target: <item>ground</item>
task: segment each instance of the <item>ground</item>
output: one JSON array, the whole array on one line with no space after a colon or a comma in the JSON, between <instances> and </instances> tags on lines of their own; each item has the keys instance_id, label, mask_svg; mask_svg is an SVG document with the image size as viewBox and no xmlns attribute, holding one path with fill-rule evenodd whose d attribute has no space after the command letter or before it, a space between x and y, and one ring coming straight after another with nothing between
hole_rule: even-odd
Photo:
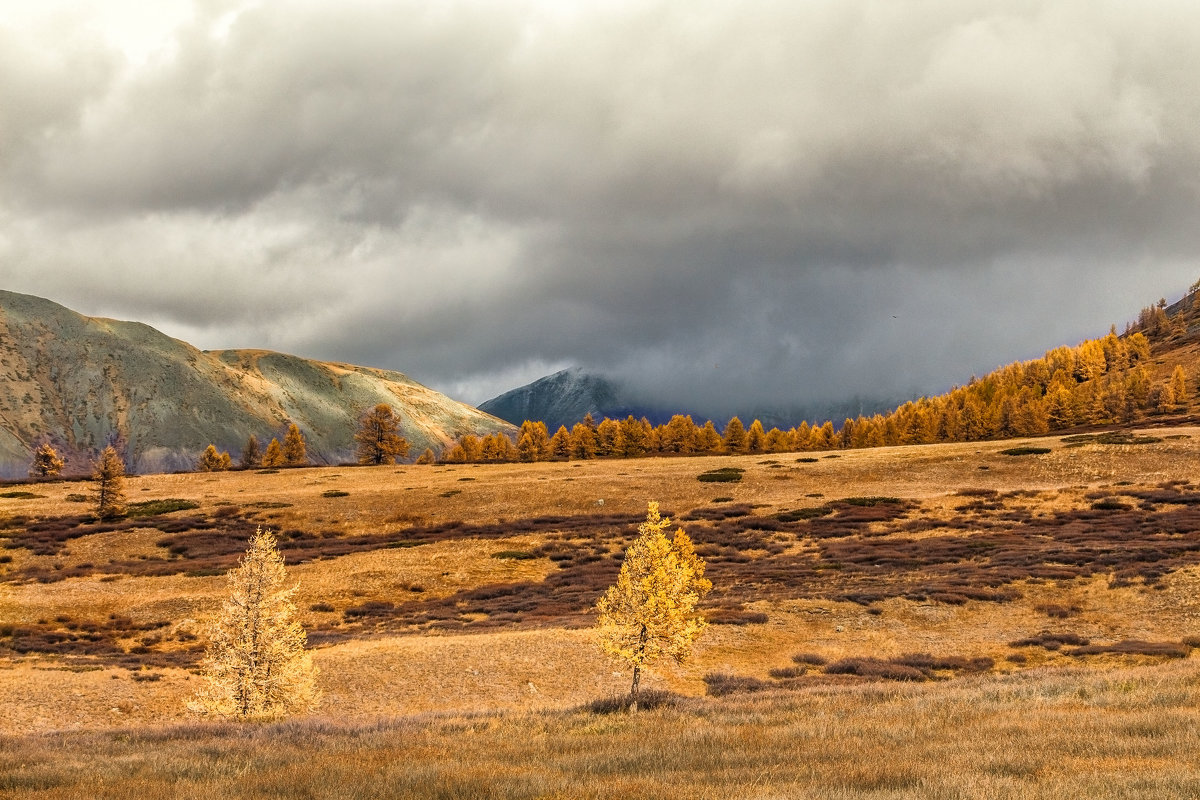
<instances>
[{"instance_id":1,"label":"ground","mask_svg":"<svg viewBox=\"0 0 1200 800\"><path fill-rule=\"evenodd\" d=\"M1076 437L803 454L468 466L340 468L134 477L127 484L130 502L164 501L116 524L89 520L85 482L41 483L0 488L0 708L0 730L18 750L53 734L82 748L89 737L195 722L186 710L206 632L221 602L226 578L256 525L277 530L326 697L314 720L387 737L380 720L423 715L424 736L451 742L456 719L485 719L482 730L554 728L570 742L582 735L569 710L626 691L631 676L594 646L594 603L619 570L620 555L652 499L694 538L715 586L705 611L712 622L688 663L653 668L647 686L683 696L681 709L642 714L652 728L675 715L699 715L721 730L752 737L746 716L808 728L804 707L819 707L902 737L902 723L869 709L879 692L944 736L954 717L996 707L976 724L1001 727L1019 750L1079 707L1080 730L1117 724L1087 694L1133 715L1120 724L1147 726L1167 761L1180 755L1166 744L1200 727L1193 698L1200 630L1200 490L1190 482L1200 466L1200 429L1180 427L1096 439ZM895 787L898 796L932 796L938 756L924 750ZM1063 767L1013 751L1011 769L1042 776L1047 793ZM1113 770L1135 776L1147 763L1108 754ZM706 482L699 475L730 466L742 470L738 481ZM1171 776L1178 786L1200 786L1195 772ZM1033 711L1019 707L1021 693L1042 698ZM951 709L932 721L921 716L934 706Z\"/></svg>"}]
</instances>

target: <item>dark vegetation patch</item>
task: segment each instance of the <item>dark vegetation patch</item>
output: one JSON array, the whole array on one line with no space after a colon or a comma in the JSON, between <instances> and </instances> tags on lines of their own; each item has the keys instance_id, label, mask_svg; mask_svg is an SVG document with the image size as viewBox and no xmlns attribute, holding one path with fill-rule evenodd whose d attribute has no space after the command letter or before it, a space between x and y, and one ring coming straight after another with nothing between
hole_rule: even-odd
<instances>
[{"instance_id":1,"label":"dark vegetation patch","mask_svg":"<svg viewBox=\"0 0 1200 800\"><path fill-rule=\"evenodd\" d=\"M702 482L739 482L745 470L735 467L724 467L704 472L697 476L697 479Z\"/></svg>"},{"instance_id":2,"label":"dark vegetation patch","mask_svg":"<svg viewBox=\"0 0 1200 800\"><path fill-rule=\"evenodd\" d=\"M813 457L802 457L795 459L796 463L817 463L820 459Z\"/></svg>"},{"instance_id":3,"label":"dark vegetation patch","mask_svg":"<svg viewBox=\"0 0 1200 800\"><path fill-rule=\"evenodd\" d=\"M1066 655L1076 657L1105 654L1156 656L1170 658L1187 658L1192 648L1187 642L1153 642L1138 640L1123 640L1112 644L1090 644L1063 651Z\"/></svg>"},{"instance_id":4,"label":"dark vegetation patch","mask_svg":"<svg viewBox=\"0 0 1200 800\"><path fill-rule=\"evenodd\" d=\"M1013 648L1032 647L1040 647L1047 650L1056 651L1060 650L1063 645L1080 646L1090 645L1090 640L1071 632L1058 632L1042 631L1034 636L1010 642L1009 646Z\"/></svg>"},{"instance_id":5,"label":"dark vegetation patch","mask_svg":"<svg viewBox=\"0 0 1200 800\"><path fill-rule=\"evenodd\" d=\"M127 505L125 516L133 518L148 517L166 514L184 510L190 510L199 508L199 504L189 500L173 498L154 500L131 503Z\"/></svg>"},{"instance_id":6,"label":"dark vegetation patch","mask_svg":"<svg viewBox=\"0 0 1200 800\"><path fill-rule=\"evenodd\" d=\"M276 468L268 468L264 469L256 470L255 474L264 475L277 474L281 471Z\"/></svg>"},{"instance_id":7,"label":"dark vegetation patch","mask_svg":"<svg viewBox=\"0 0 1200 800\"><path fill-rule=\"evenodd\" d=\"M527 560L537 558L536 554L523 550L503 550L491 554L491 558L505 560Z\"/></svg>"},{"instance_id":8,"label":"dark vegetation patch","mask_svg":"<svg viewBox=\"0 0 1200 800\"><path fill-rule=\"evenodd\" d=\"M771 682L748 676L742 676L720 672L710 672L703 677L707 695L714 697L721 697L736 693L744 693L761 691L772 687Z\"/></svg>"},{"instance_id":9,"label":"dark vegetation patch","mask_svg":"<svg viewBox=\"0 0 1200 800\"><path fill-rule=\"evenodd\" d=\"M45 497L42 495L23 490L14 490L12 491L0 492L0 498L11 499L35 499Z\"/></svg>"},{"instance_id":10,"label":"dark vegetation patch","mask_svg":"<svg viewBox=\"0 0 1200 800\"><path fill-rule=\"evenodd\" d=\"M333 498L346 497L350 495L350 493L344 490L330 489L322 492L322 497L327 498Z\"/></svg>"},{"instance_id":11,"label":"dark vegetation patch","mask_svg":"<svg viewBox=\"0 0 1200 800\"><path fill-rule=\"evenodd\" d=\"M847 658L829 664L824 667L825 674L848 675L898 681L925 681L965 673L979 673L991 670L995 662L989 657L934 656L926 653L904 655L887 660L870 657Z\"/></svg>"},{"instance_id":12,"label":"dark vegetation patch","mask_svg":"<svg viewBox=\"0 0 1200 800\"><path fill-rule=\"evenodd\" d=\"M1064 437L1060 440L1068 446L1077 447L1087 444L1116 445L1142 445L1162 442L1163 438L1151 436L1139 436L1127 431L1112 431L1095 434L1078 434Z\"/></svg>"},{"instance_id":13,"label":"dark vegetation patch","mask_svg":"<svg viewBox=\"0 0 1200 800\"><path fill-rule=\"evenodd\" d=\"M1001 450L1000 454L1008 456L1021 456L1046 454L1051 452L1051 448L1031 446L1022 446Z\"/></svg>"},{"instance_id":14,"label":"dark vegetation patch","mask_svg":"<svg viewBox=\"0 0 1200 800\"><path fill-rule=\"evenodd\" d=\"M639 711L648 711L656 709L667 709L677 707L684 700L681 696L668 691L658 690L646 690L640 691L637 700L637 707ZM582 706L577 710L598 714L606 714L623 713L628 711L633 700L632 695L627 694L598 699Z\"/></svg>"},{"instance_id":15,"label":"dark vegetation patch","mask_svg":"<svg viewBox=\"0 0 1200 800\"><path fill-rule=\"evenodd\" d=\"M171 623L165 620L136 624L128 617L112 613L105 618L97 620L76 619L65 615L31 624L0 625L0 656L17 657L35 654L62 657L73 668L89 665L104 666L118 666L133 670L149 667L191 667L198 663L203 654L203 647L198 644L194 635L184 631L171 634L167 631Z\"/></svg>"},{"instance_id":16,"label":"dark vegetation patch","mask_svg":"<svg viewBox=\"0 0 1200 800\"><path fill-rule=\"evenodd\" d=\"M766 613L747 610L743 608L735 608L723 607L709 610L705 615L708 622L713 625L730 625L741 626L753 624L765 624L769 619Z\"/></svg>"},{"instance_id":17,"label":"dark vegetation patch","mask_svg":"<svg viewBox=\"0 0 1200 800\"><path fill-rule=\"evenodd\" d=\"M65 496L65 500L68 502L79 503L86 503L92 501L86 494L78 493L70 493Z\"/></svg>"}]
</instances>

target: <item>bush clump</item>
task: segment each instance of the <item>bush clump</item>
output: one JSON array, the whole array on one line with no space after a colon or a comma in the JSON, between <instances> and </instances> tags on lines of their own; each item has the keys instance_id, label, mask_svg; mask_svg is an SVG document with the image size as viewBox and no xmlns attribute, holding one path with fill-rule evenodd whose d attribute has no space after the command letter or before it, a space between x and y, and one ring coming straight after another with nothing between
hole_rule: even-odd
<instances>
[{"instance_id":1,"label":"bush clump","mask_svg":"<svg viewBox=\"0 0 1200 800\"><path fill-rule=\"evenodd\" d=\"M1052 452L1051 448L1030 446L1020 446L999 451L1001 454L1009 456L1021 456L1046 454Z\"/></svg>"},{"instance_id":2,"label":"bush clump","mask_svg":"<svg viewBox=\"0 0 1200 800\"><path fill-rule=\"evenodd\" d=\"M347 497L350 493L346 491L333 489L322 492L322 497L329 498Z\"/></svg>"},{"instance_id":3,"label":"bush clump","mask_svg":"<svg viewBox=\"0 0 1200 800\"><path fill-rule=\"evenodd\" d=\"M697 479L702 482L740 482L744 469L733 467L724 467L704 472L697 476Z\"/></svg>"},{"instance_id":4,"label":"bush clump","mask_svg":"<svg viewBox=\"0 0 1200 800\"><path fill-rule=\"evenodd\" d=\"M193 501L177 498L169 498L165 499L145 501L127 504L125 513L126 517L146 517L199 508L199 504Z\"/></svg>"}]
</instances>

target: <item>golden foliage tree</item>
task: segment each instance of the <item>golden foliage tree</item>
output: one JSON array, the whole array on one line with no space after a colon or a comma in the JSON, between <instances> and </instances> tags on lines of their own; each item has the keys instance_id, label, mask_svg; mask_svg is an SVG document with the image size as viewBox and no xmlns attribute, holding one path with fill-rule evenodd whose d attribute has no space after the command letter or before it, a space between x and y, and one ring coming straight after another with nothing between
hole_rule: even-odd
<instances>
[{"instance_id":1,"label":"golden foliage tree","mask_svg":"<svg viewBox=\"0 0 1200 800\"><path fill-rule=\"evenodd\" d=\"M747 435L742 421L736 415L729 420L726 426L722 436L724 447L728 453L738 454L746 453L747 443Z\"/></svg>"},{"instance_id":2,"label":"golden foliage tree","mask_svg":"<svg viewBox=\"0 0 1200 800\"><path fill-rule=\"evenodd\" d=\"M358 444L357 455L359 464L368 465L379 465L394 464L396 459L407 457L409 450L409 442L399 435L399 420L390 405L382 403L367 411L360 419L358 430L354 437Z\"/></svg>"},{"instance_id":3,"label":"golden foliage tree","mask_svg":"<svg viewBox=\"0 0 1200 800\"><path fill-rule=\"evenodd\" d=\"M436 456L431 448L426 448L426 450L417 458L415 463L419 465L430 465L436 463Z\"/></svg>"},{"instance_id":4,"label":"golden foliage tree","mask_svg":"<svg viewBox=\"0 0 1200 800\"><path fill-rule=\"evenodd\" d=\"M632 666L631 709L636 711L641 675L646 667L663 656L682 662L690 654L693 643L707 625L696 606L711 588L711 582L704 578L705 562L696 555L690 539L682 528L677 529L672 540L664 533L671 523L660 515L658 503L650 502L646 519L639 527L637 538L627 550L617 581L598 602L599 615L598 630L600 647L607 653Z\"/></svg>"},{"instance_id":5,"label":"golden foliage tree","mask_svg":"<svg viewBox=\"0 0 1200 800\"><path fill-rule=\"evenodd\" d=\"M231 468L232 464L231 458L228 452L218 452L214 444L209 444L199 459L197 466L197 470L203 472L208 472L225 471Z\"/></svg>"},{"instance_id":6,"label":"golden foliage tree","mask_svg":"<svg viewBox=\"0 0 1200 800\"><path fill-rule=\"evenodd\" d=\"M202 670L204 684L188 707L197 712L241 719L270 718L312 710L321 700L316 684L317 671L305 649L306 635L295 615L292 597L299 586L286 587L286 570L271 532L258 529L238 567L228 573L228 596L211 634Z\"/></svg>"},{"instance_id":7,"label":"golden foliage tree","mask_svg":"<svg viewBox=\"0 0 1200 800\"><path fill-rule=\"evenodd\" d=\"M272 438L265 451L262 458L261 463L263 467L272 468L276 468L285 465L286 461L282 447L276 438Z\"/></svg>"},{"instance_id":8,"label":"golden foliage tree","mask_svg":"<svg viewBox=\"0 0 1200 800\"><path fill-rule=\"evenodd\" d=\"M1170 382L1176 405L1179 406L1186 406L1189 399L1189 391L1187 380L1186 373L1182 365L1176 365L1172 374Z\"/></svg>"},{"instance_id":9,"label":"golden foliage tree","mask_svg":"<svg viewBox=\"0 0 1200 800\"><path fill-rule=\"evenodd\" d=\"M527 462L542 461L548 460L550 453L550 440L546 424L541 421L525 421L522 425L519 433L517 447L520 460Z\"/></svg>"},{"instance_id":10,"label":"golden foliage tree","mask_svg":"<svg viewBox=\"0 0 1200 800\"><path fill-rule=\"evenodd\" d=\"M45 442L39 446L35 452L29 472L30 477L44 478L60 475L65 463L58 455L56 451L49 443Z\"/></svg>"},{"instance_id":11,"label":"golden foliage tree","mask_svg":"<svg viewBox=\"0 0 1200 800\"><path fill-rule=\"evenodd\" d=\"M568 460L571 455L571 439L570 434L565 425L560 425L550 440L549 445L550 453L553 458L560 460Z\"/></svg>"},{"instance_id":12,"label":"golden foliage tree","mask_svg":"<svg viewBox=\"0 0 1200 800\"><path fill-rule=\"evenodd\" d=\"M305 440L297 425L292 422L286 432L282 447L283 451L283 456L287 465L292 466L304 465L308 462Z\"/></svg>"},{"instance_id":13,"label":"golden foliage tree","mask_svg":"<svg viewBox=\"0 0 1200 800\"><path fill-rule=\"evenodd\" d=\"M124 462L112 446L108 446L94 463L92 476L95 483L94 496L97 516L102 519L112 519L124 513L125 507L124 481L125 471Z\"/></svg>"}]
</instances>

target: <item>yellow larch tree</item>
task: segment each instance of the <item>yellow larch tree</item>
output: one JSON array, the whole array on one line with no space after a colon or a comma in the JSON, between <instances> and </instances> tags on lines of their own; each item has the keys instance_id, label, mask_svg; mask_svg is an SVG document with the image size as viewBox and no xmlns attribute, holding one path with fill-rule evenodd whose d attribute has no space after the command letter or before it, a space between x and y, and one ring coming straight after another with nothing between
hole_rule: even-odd
<instances>
[{"instance_id":1,"label":"yellow larch tree","mask_svg":"<svg viewBox=\"0 0 1200 800\"><path fill-rule=\"evenodd\" d=\"M360 465L387 465L394 464L397 457L406 458L409 451L409 444L406 439L399 435L399 419L389 404L380 403L363 414L359 421L359 426L354 436L357 446L357 460Z\"/></svg>"},{"instance_id":2,"label":"yellow larch tree","mask_svg":"<svg viewBox=\"0 0 1200 800\"><path fill-rule=\"evenodd\" d=\"M268 468L276 468L285 465L286 461L282 447L277 438L272 438L265 450L261 460L261 466Z\"/></svg>"},{"instance_id":3,"label":"yellow larch tree","mask_svg":"<svg viewBox=\"0 0 1200 800\"><path fill-rule=\"evenodd\" d=\"M98 517L102 519L111 519L123 515L125 510L125 499L124 486L125 464L113 446L107 446L98 459L93 464L93 479L95 483L94 498Z\"/></svg>"},{"instance_id":4,"label":"yellow larch tree","mask_svg":"<svg viewBox=\"0 0 1200 800\"><path fill-rule=\"evenodd\" d=\"M210 642L202 665L203 685L188 707L195 712L245 720L270 718L311 710L317 706L321 696L316 684L317 670L305 648L307 637L296 617L292 597L299 585L286 586L286 571L273 534L260 528L251 540L247 551L237 568L229 572L227 598L210 636Z\"/></svg>"},{"instance_id":5,"label":"yellow larch tree","mask_svg":"<svg viewBox=\"0 0 1200 800\"><path fill-rule=\"evenodd\" d=\"M46 478L60 475L65 463L50 443L44 442L36 449L29 473L30 477Z\"/></svg>"},{"instance_id":6,"label":"yellow larch tree","mask_svg":"<svg viewBox=\"0 0 1200 800\"><path fill-rule=\"evenodd\" d=\"M672 540L665 532L672 522L660 515L658 502L650 502L646 519L638 528L638 537L627 550L617 581L599 601L598 641L603 651L633 667L630 711L636 711L641 677L647 666L665 656L681 663L690 655L693 643L707 625L697 607L711 588L711 582L704 578L705 563L695 552L691 541L682 528L677 529Z\"/></svg>"},{"instance_id":7,"label":"yellow larch tree","mask_svg":"<svg viewBox=\"0 0 1200 800\"><path fill-rule=\"evenodd\" d=\"M288 466L299 466L308 463L306 442L297 424L291 423L288 428L282 445L284 458Z\"/></svg>"}]
</instances>

